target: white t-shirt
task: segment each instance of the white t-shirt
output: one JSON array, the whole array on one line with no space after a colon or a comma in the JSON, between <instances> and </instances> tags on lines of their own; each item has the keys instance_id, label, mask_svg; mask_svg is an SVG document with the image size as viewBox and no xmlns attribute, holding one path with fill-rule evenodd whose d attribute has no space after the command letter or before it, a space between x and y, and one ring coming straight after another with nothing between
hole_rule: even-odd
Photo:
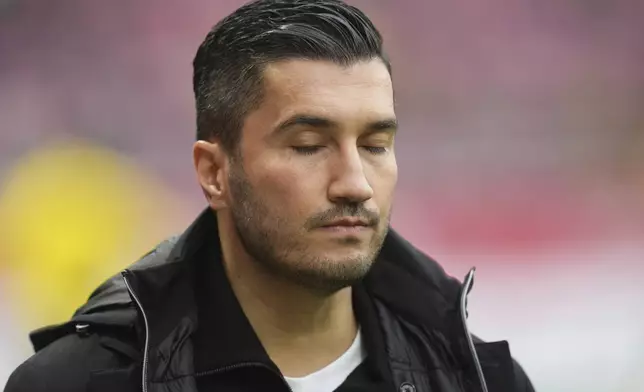
<instances>
[{"instance_id":1,"label":"white t-shirt","mask_svg":"<svg viewBox=\"0 0 644 392\"><path fill-rule=\"evenodd\" d=\"M366 356L366 351L363 346L361 332L359 329L356 337L349 349L333 362L325 367L313 373L303 377L285 377L286 380L293 392L332 392L340 386L347 378L364 360Z\"/></svg>"}]
</instances>

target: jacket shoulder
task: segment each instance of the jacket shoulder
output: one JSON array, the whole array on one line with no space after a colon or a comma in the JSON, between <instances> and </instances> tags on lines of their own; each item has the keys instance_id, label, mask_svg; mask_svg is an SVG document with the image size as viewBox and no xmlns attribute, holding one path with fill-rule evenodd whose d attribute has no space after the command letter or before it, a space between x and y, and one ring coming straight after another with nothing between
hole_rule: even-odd
<instances>
[{"instance_id":1,"label":"jacket shoulder","mask_svg":"<svg viewBox=\"0 0 644 392\"><path fill-rule=\"evenodd\" d=\"M513 359L513 365L514 369L515 379L516 388L517 392L535 392L533 385L526 373L522 367L517 361Z\"/></svg>"},{"instance_id":2,"label":"jacket shoulder","mask_svg":"<svg viewBox=\"0 0 644 392\"><path fill-rule=\"evenodd\" d=\"M530 379L522 367L515 358L511 355L508 342L507 341L487 342L475 335L471 334L471 336L476 348L478 357L483 369L486 379L490 382L497 384L504 385L505 390L511 390L514 392L533 392L535 391ZM513 378L508 377L508 374L513 374Z\"/></svg>"},{"instance_id":3,"label":"jacket shoulder","mask_svg":"<svg viewBox=\"0 0 644 392\"><path fill-rule=\"evenodd\" d=\"M91 334L84 336L77 334L69 334L53 342L33 355L17 368L10 377L5 387L5 392L30 392L59 391L78 392L90 390L90 385L94 379L102 375L123 373L121 377L134 377L138 354L136 349L124 342L111 336L96 334ZM133 379L134 385L139 385L137 381Z\"/></svg>"}]
</instances>

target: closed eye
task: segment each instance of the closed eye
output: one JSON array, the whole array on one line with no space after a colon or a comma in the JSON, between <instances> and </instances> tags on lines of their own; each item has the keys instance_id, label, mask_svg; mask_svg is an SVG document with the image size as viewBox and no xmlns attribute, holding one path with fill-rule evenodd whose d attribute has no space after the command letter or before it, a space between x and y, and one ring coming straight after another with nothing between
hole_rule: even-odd
<instances>
[{"instance_id":1,"label":"closed eye","mask_svg":"<svg viewBox=\"0 0 644 392\"><path fill-rule=\"evenodd\" d=\"M291 147L296 153L300 154L305 155L312 155L319 151L324 147L322 146L293 146Z\"/></svg>"},{"instance_id":2,"label":"closed eye","mask_svg":"<svg viewBox=\"0 0 644 392\"><path fill-rule=\"evenodd\" d=\"M363 148L369 152L375 155L379 154L383 154L387 152L387 148L385 147L384 147L365 146Z\"/></svg>"}]
</instances>

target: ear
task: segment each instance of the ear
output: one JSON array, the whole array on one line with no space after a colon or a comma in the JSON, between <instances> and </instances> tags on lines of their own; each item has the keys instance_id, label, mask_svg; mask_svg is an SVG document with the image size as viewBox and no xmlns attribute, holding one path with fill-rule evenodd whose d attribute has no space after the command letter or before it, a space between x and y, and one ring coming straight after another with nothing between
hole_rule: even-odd
<instances>
[{"instance_id":1,"label":"ear","mask_svg":"<svg viewBox=\"0 0 644 392\"><path fill-rule=\"evenodd\" d=\"M219 142L211 142L200 140L193 145L193 158L198 180L207 199L212 209L216 211L227 207L226 199L227 185L227 163L226 154Z\"/></svg>"}]
</instances>

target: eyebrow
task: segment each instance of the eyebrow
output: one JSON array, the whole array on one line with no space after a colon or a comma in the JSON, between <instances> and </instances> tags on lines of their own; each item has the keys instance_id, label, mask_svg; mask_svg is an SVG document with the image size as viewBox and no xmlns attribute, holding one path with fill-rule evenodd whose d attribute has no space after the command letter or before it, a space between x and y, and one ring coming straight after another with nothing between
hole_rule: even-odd
<instances>
[{"instance_id":1,"label":"eyebrow","mask_svg":"<svg viewBox=\"0 0 644 392\"><path fill-rule=\"evenodd\" d=\"M280 123L274 130L275 133L282 133L297 126L305 126L315 128L339 128L340 126L337 122L320 116L301 114L297 114ZM373 133L385 131L392 133L396 132L398 128L398 123L396 118L386 118L388 119L379 120L368 123L365 128L368 133Z\"/></svg>"}]
</instances>

